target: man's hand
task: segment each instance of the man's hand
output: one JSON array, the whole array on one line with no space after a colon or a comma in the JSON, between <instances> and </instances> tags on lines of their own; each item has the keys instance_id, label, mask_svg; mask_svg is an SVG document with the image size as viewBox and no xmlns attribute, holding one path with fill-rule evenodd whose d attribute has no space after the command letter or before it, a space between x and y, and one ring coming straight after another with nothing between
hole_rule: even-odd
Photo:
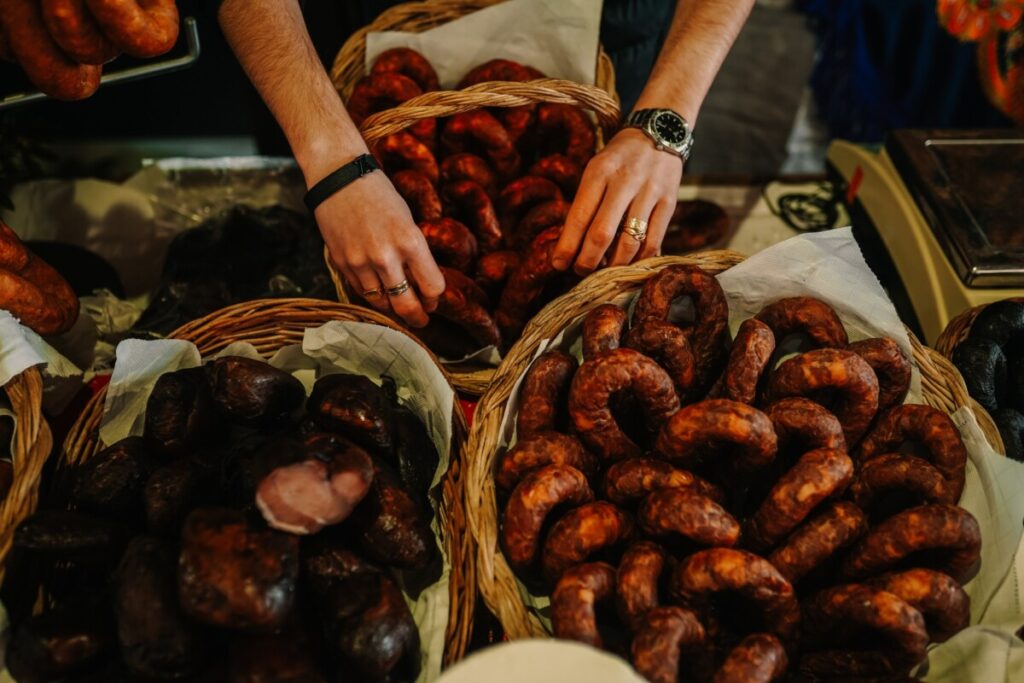
<instances>
[{"instance_id":1,"label":"man's hand","mask_svg":"<svg viewBox=\"0 0 1024 683\"><path fill-rule=\"evenodd\" d=\"M392 309L411 326L420 327L428 323L427 313L433 311L445 287L445 281L430 252L423 234L414 222L407 205L382 172L374 172L353 182L321 204L316 211L316 218L335 264L356 295L377 290L378 295L365 297L370 304L382 311ZM397 285L408 278L410 289L397 297L388 297L386 289Z\"/></svg>"},{"instance_id":2,"label":"man's hand","mask_svg":"<svg viewBox=\"0 0 1024 683\"><path fill-rule=\"evenodd\" d=\"M552 256L553 266L564 271L575 261L575 271L582 276L596 269L607 254L609 266L622 265L658 254L675 206L682 174L682 160L672 153L657 150L650 139L638 129L624 129L614 136L608 145L590 161L583 174L578 192L566 220L564 229ZM642 244L619 229L630 218L637 218L648 223L647 237Z\"/></svg>"}]
</instances>

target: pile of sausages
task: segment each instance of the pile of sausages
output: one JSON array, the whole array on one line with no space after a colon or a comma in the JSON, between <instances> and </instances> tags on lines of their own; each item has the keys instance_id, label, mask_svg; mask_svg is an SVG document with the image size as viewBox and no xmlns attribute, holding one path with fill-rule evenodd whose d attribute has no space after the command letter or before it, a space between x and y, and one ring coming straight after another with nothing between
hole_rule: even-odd
<instances>
[{"instance_id":1,"label":"pile of sausages","mask_svg":"<svg viewBox=\"0 0 1024 683\"><path fill-rule=\"evenodd\" d=\"M164 374L156 381L146 405L143 435L126 438L63 473L40 510L17 527L1 593L13 627L4 662L15 679L23 682L180 680L255 683L265 681L414 681L422 661L419 632L398 581L425 586L439 579L441 570L427 494L440 458L418 416L398 403L394 390L358 375L334 374L318 379L309 398L297 378L258 360L227 356L198 367ZM43 612L33 614L41 589L47 598Z\"/></svg>"},{"instance_id":2,"label":"pile of sausages","mask_svg":"<svg viewBox=\"0 0 1024 683\"><path fill-rule=\"evenodd\" d=\"M771 302L730 336L728 303L716 279L696 266L672 266L647 280L631 314L611 303L593 309L582 323L582 363L559 349L542 353L528 369L520 390L515 443L496 463L495 481L504 505L500 536L506 559L526 586L550 595L554 635L619 652L653 683L710 679L716 683L776 680L787 671L805 680L904 675L924 658L927 643L945 640L969 624L969 599L960 586L978 572L981 540L977 520L956 504L963 489L967 454L956 427L946 414L924 405L903 405L911 381L911 366L894 340L882 337L850 343L841 320L827 303L803 296ZM687 298L692 302L692 321L673 321L673 302ZM796 342L803 352L784 355Z\"/></svg>"},{"instance_id":3,"label":"pile of sausages","mask_svg":"<svg viewBox=\"0 0 1024 683\"><path fill-rule=\"evenodd\" d=\"M595 126L582 110L571 105L547 103L514 108L478 109L442 119L424 119L374 144L373 152L410 208L445 276L447 288L429 326L416 332L437 354L456 359L489 345L501 347L513 343L531 316L548 300L568 289L576 280L553 269L549 258L577 189L583 169L596 150ZM421 93L439 89L437 75L424 57L411 49L401 48L381 53L368 75L357 83L348 102L348 110L358 125L371 114L397 105ZM489 81L525 81L545 77L539 70L499 58L472 69L458 84L459 89Z\"/></svg>"},{"instance_id":4,"label":"pile of sausages","mask_svg":"<svg viewBox=\"0 0 1024 683\"><path fill-rule=\"evenodd\" d=\"M34 85L49 96L63 100L80 100L90 96L99 88L103 65L123 53L138 58L156 57L170 50L178 40L179 18L175 0L0 0L0 57L17 62Z\"/></svg>"},{"instance_id":5,"label":"pile of sausages","mask_svg":"<svg viewBox=\"0 0 1024 683\"><path fill-rule=\"evenodd\" d=\"M10 227L0 220L0 310L7 310L23 324L41 335L53 335L68 331L77 320L79 312L79 301L73 289L58 272L27 249Z\"/></svg>"}]
</instances>

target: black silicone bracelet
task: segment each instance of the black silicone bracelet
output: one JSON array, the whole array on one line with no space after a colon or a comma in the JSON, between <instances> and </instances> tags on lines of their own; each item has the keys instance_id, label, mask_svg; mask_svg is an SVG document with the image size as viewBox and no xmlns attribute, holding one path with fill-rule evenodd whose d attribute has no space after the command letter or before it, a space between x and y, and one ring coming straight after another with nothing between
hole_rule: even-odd
<instances>
[{"instance_id":1,"label":"black silicone bracelet","mask_svg":"<svg viewBox=\"0 0 1024 683\"><path fill-rule=\"evenodd\" d=\"M375 158L370 154L362 154L350 162L344 165L318 182L305 194L304 201L311 214L323 202L331 196L352 182L380 168Z\"/></svg>"}]
</instances>

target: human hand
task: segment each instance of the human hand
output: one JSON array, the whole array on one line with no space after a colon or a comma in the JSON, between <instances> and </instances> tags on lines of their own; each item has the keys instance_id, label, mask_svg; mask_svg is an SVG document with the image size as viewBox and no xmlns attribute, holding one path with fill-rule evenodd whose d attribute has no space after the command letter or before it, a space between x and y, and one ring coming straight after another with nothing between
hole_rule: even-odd
<instances>
[{"instance_id":1,"label":"human hand","mask_svg":"<svg viewBox=\"0 0 1024 683\"><path fill-rule=\"evenodd\" d=\"M361 294L369 303L382 312L392 310L413 327L422 327L428 323L428 313L436 309L438 299L445 289L445 280L428 248L425 238L414 221L407 205L382 172L373 172L350 184L323 202L316 210L316 217L333 261L354 292ZM410 286L407 291L395 297L387 295L386 289L397 285L408 278ZM380 292L375 296L365 294L374 290Z\"/></svg>"},{"instance_id":2,"label":"human hand","mask_svg":"<svg viewBox=\"0 0 1024 683\"><path fill-rule=\"evenodd\" d=\"M565 270L575 261L575 272L584 276L597 268L608 253L608 265L622 265L658 254L676 204L682 173L682 159L669 152L657 150L650 139L639 129L627 128L618 132L604 149L592 158L584 171L579 189L568 215L560 239L552 254L554 268ZM624 221L634 217L648 222L647 238L641 243L620 230Z\"/></svg>"}]
</instances>

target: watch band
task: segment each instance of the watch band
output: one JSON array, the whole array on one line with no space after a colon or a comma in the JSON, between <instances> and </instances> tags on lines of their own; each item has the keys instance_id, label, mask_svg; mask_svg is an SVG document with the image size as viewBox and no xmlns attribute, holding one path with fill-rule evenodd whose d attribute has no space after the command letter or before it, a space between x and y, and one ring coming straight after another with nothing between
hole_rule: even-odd
<instances>
[{"instance_id":1,"label":"watch band","mask_svg":"<svg viewBox=\"0 0 1024 683\"><path fill-rule=\"evenodd\" d=\"M315 184L304 196L304 202L310 213L314 213L317 207L327 199L354 181L380 168L375 158L370 154L362 154L330 174Z\"/></svg>"}]
</instances>

